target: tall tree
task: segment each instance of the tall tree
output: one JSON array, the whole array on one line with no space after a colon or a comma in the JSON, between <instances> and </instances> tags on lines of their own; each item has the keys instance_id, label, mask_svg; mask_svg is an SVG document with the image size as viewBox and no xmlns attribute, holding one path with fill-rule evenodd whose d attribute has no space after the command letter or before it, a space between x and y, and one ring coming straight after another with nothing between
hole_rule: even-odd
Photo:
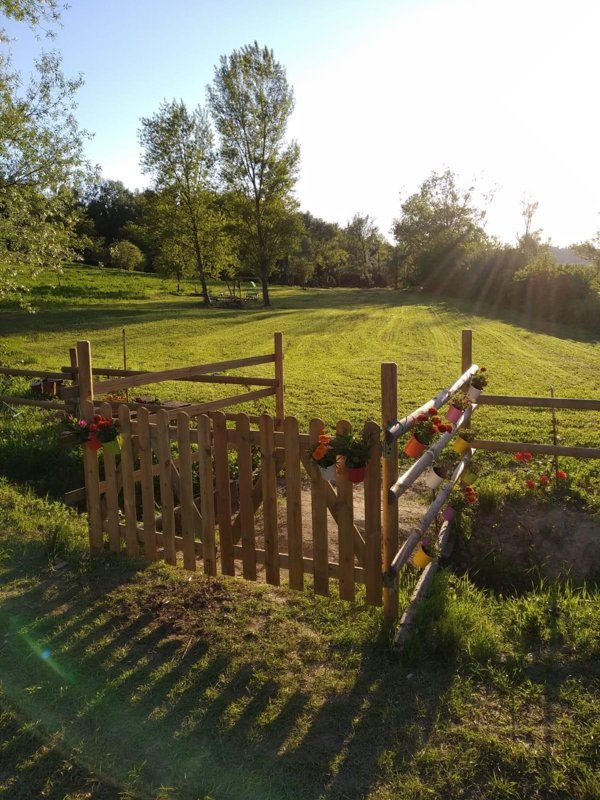
<instances>
[{"instance_id":1,"label":"tall tree","mask_svg":"<svg viewBox=\"0 0 600 800\"><path fill-rule=\"evenodd\" d=\"M178 227L185 232L184 240L189 247L201 285L205 303L210 304L211 300L206 281L212 270L207 258L207 250L213 246L212 239L220 235L218 218L212 207L212 189L214 175L215 157L211 127L204 111L199 105L193 112L189 112L182 100L162 103L157 113L152 117L143 119L139 137L143 150L141 165L144 172L151 174L160 201L170 203L169 213L178 217Z\"/></svg>"},{"instance_id":2,"label":"tall tree","mask_svg":"<svg viewBox=\"0 0 600 800\"><path fill-rule=\"evenodd\" d=\"M293 92L287 81L285 70L268 48L261 48L256 42L219 59L212 87L208 87L208 98L214 122L220 137L221 175L232 197L231 210L244 267L248 266L261 280L264 306L270 306L268 279L278 260L284 258L295 248L302 230L295 212L296 204L292 193L297 178L299 162L299 147L294 141L286 143L287 124L294 107Z\"/></svg>"},{"instance_id":3,"label":"tall tree","mask_svg":"<svg viewBox=\"0 0 600 800\"><path fill-rule=\"evenodd\" d=\"M77 238L75 228L80 209L76 190L89 178L89 169L83 155L83 141L85 134L81 132L74 116L75 96L82 78L66 79L62 73L60 56L55 53L42 54L35 63L34 73L25 89L20 74L12 68L9 53L0 54L0 297L18 298L25 305L25 277L37 274L40 269L49 268L59 271L63 262L74 257ZM61 6L51 0L0 0L0 11L18 20L25 20L32 25L56 22ZM4 33L0 31L0 39L5 39Z\"/></svg>"},{"instance_id":4,"label":"tall tree","mask_svg":"<svg viewBox=\"0 0 600 800\"><path fill-rule=\"evenodd\" d=\"M103 180L89 188L84 198L87 213L93 222L98 235L103 237L107 246L119 239L124 238L123 232L124 226L131 222L135 223L139 221L142 213L142 205L138 200L138 194L126 188L121 181L111 180Z\"/></svg>"},{"instance_id":5,"label":"tall tree","mask_svg":"<svg viewBox=\"0 0 600 800\"><path fill-rule=\"evenodd\" d=\"M410 196L401 206L401 216L393 222L393 234L405 253L407 272L414 283L436 284L449 268L454 268L475 248L482 245L487 238L482 226L486 212L475 207L473 199L473 188L463 189L459 187L454 173L447 169L442 173L433 172L422 184L418 192Z\"/></svg>"}]
</instances>

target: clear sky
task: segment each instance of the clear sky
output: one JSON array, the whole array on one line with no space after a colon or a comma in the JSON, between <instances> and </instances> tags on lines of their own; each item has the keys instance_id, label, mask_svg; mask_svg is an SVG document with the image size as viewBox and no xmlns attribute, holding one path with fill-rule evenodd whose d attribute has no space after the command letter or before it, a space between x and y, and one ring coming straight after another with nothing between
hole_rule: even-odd
<instances>
[{"instance_id":1,"label":"clear sky","mask_svg":"<svg viewBox=\"0 0 600 800\"><path fill-rule=\"evenodd\" d=\"M344 225L355 212L371 214L385 235L400 210L400 197L413 193L433 169L452 168L465 186L475 183L484 192L495 189L495 198L488 208L488 231L511 243L522 229L520 202L525 193L540 204L533 224L558 246L589 238L600 228L600 166L598 138L600 55L596 41L600 24L600 0L285 0L72 0L54 44L63 53L65 74L84 73L85 85L79 95L78 119L95 136L86 149L92 162L100 164L104 177L122 180L130 189L147 185L138 168L137 133L140 117L153 115L163 99L181 98L190 106L205 102L205 90L220 56L255 40L273 49L295 91L296 104L289 133L298 140L303 158L297 192L303 210ZM15 66L25 69L41 46L24 27L10 24Z\"/></svg>"}]
</instances>

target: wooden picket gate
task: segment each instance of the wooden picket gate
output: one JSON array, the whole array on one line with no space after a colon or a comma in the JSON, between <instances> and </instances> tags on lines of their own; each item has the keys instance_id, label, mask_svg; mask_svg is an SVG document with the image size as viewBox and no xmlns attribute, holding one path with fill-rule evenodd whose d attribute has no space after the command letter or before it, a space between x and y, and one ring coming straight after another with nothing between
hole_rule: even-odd
<instances>
[{"instance_id":1,"label":"wooden picket gate","mask_svg":"<svg viewBox=\"0 0 600 800\"><path fill-rule=\"evenodd\" d=\"M267 583L278 586L284 576L292 589L303 589L305 576L311 575L315 594L328 595L332 578L337 580L341 599L355 600L357 583L364 584L367 604L382 604L380 433L378 424L370 421L365 428L371 436L372 451L364 483L364 510L355 521L355 490L344 469L339 469L336 486L325 480L308 455L310 442L316 442L324 427L322 420L312 419L308 433L300 433L298 419L287 416L277 431L275 418L264 413L258 420L258 429L253 429L247 414L226 415L220 411L191 417L181 410L173 426L165 409L152 414L140 407L133 416L128 406L123 405L117 410L122 438L121 455L104 454L97 498L87 496L98 512L90 514L90 524L100 527L94 541L117 553L124 538L128 553L194 570L201 564L205 575L224 574L257 581L262 572ZM108 404L99 408L100 414L110 416L113 408Z\"/></svg>"}]
</instances>

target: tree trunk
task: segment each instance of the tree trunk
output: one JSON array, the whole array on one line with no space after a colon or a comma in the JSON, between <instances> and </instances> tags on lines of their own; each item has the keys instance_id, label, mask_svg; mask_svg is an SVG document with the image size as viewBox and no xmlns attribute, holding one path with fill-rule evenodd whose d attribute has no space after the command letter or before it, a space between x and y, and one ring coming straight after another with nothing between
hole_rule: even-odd
<instances>
[{"instance_id":1,"label":"tree trunk","mask_svg":"<svg viewBox=\"0 0 600 800\"><path fill-rule=\"evenodd\" d=\"M211 305L212 303L208 290L205 277L203 271L199 274L202 290L202 294L204 301L205 305Z\"/></svg>"},{"instance_id":2,"label":"tree trunk","mask_svg":"<svg viewBox=\"0 0 600 800\"><path fill-rule=\"evenodd\" d=\"M271 305L269 294L268 283L268 278L263 275L261 277L262 292L263 302L264 307L270 307Z\"/></svg>"}]
</instances>

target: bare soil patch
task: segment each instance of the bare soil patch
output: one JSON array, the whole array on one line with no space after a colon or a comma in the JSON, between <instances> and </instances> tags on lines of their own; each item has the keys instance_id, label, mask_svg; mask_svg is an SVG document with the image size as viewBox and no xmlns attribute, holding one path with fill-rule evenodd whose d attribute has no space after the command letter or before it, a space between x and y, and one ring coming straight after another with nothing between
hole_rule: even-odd
<instances>
[{"instance_id":1,"label":"bare soil patch","mask_svg":"<svg viewBox=\"0 0 600 800\"><path fill-rule=\"evenodd\" d=\"M570 580L574 585L600 582L600 519L584 511L560 506L551 507L538 503L507 503L500 509L478 518L469 539L458 537L450 559L453 566L460 572L468 571L476 582L501 591L510 589L525 590L545 579L552 581Z\"/></svg>"}]
</instances>

